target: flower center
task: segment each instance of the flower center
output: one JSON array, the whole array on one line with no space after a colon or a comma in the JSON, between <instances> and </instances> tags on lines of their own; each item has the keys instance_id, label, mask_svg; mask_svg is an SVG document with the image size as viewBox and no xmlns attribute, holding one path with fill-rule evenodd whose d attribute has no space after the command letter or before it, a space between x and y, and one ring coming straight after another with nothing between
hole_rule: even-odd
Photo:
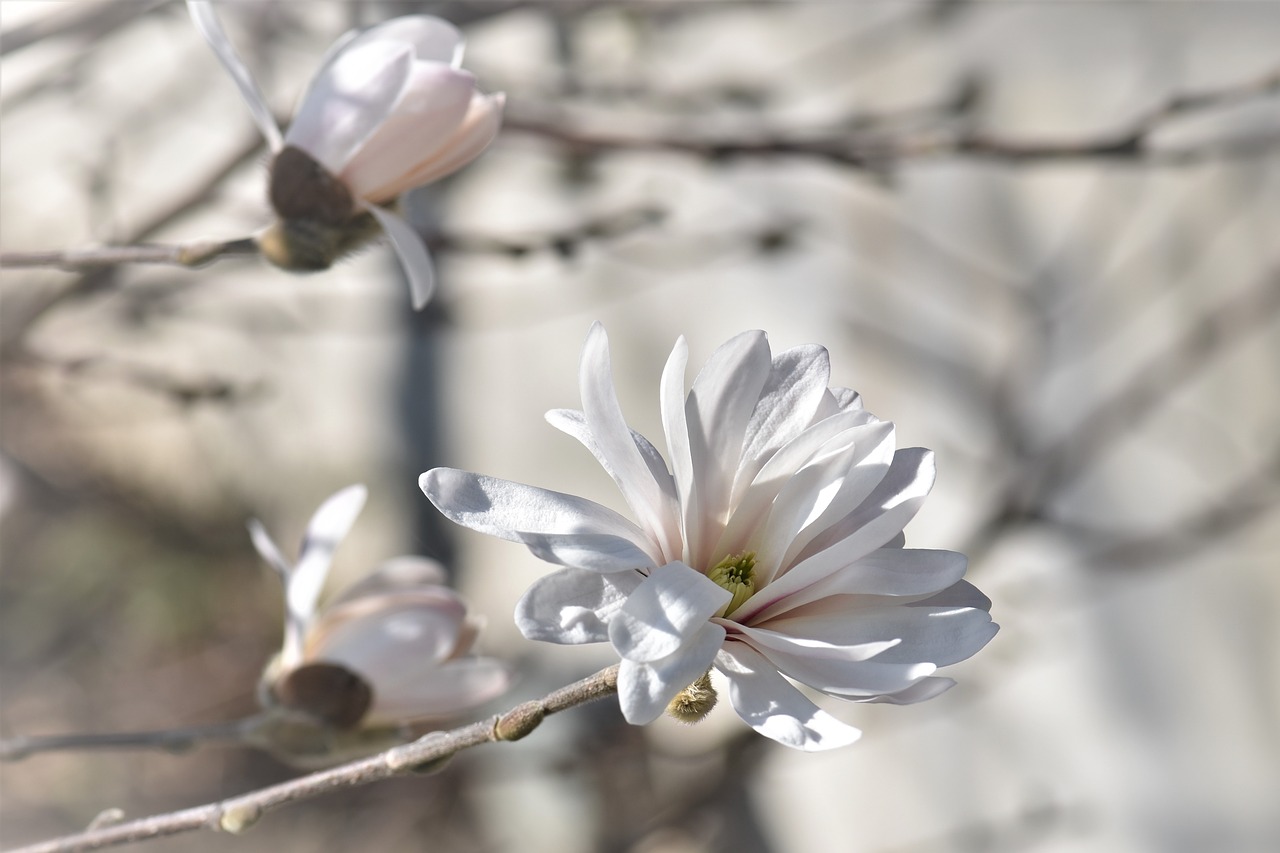
<instances>
[{"instance_id":1,"label":"flower center","mask_svg":"<svg viewBox=\"0 0 1280 853\"><path fill-rule=\"evenodd\" d=\"M707 575L711 581L732 593L732 598L720 615L729 615L745 602L755 592L754 569L756 556L754 552L744 552L740 554L727 556L714 566Z\"/></svg>"}]
</instances>

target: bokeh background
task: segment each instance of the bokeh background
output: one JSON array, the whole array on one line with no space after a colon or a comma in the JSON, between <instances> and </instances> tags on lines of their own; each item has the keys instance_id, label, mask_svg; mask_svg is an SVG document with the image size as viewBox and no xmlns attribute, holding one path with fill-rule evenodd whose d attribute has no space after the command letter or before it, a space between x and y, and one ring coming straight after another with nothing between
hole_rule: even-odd
<instances>
[{"instance_id":1,"label":"bokeh background","mask_svg":"<svg viewBox=\"0 0 1280 853\"><path fill-rule=\"evenodd\" d=\"M327 45L343 31L409 12L439 13L467 30L467 68L510 99L506 130L480 162L409 199L411 216L436 247L442 291L416 315L391 250L376 246L324 274L296 278L248 258L197 269L0 270L0 736L123 731L216 723L252 712L255 679L280 641L279 583L254 556L243 524L255 516L290 546L321 499L351 481L369 484L372 500L337 558L335 586L398 553L438 555L488 625L481 647L518 667L519 682L491 713L610 664L607 648L565 649L523 641L509 619L515 600L545 568L520 548L442 524L415 486L419 472L442 463L619 503L612 485L582 448L541 421L545 409L575 406L578 351L592 320L607 325L624 409L634 427L658 439L657 379L677 335L688 337L693 366L742 329L765 328L776 350L814 341L832 350L833 382L859 389L871 411L898 424L899 443L937 450L940 482L908 533L909 545L964 550L1003 630L982 654L949 670L960 686L920 707L828 705L866 735L838 753L798 755L752 734L725 708L698 726L627 727L609 701L554 717L526 741L474 749L438 775L391 781L272 813L242 838L206 833L150 843L172 851L826 851L1272 851L1280 844L1280 2L324 2L223 3L220 14L283 118ZM264 150L236 92L176 2L68 2L0 2L0 248L7 252L244 236L266 223ZM186 753L53 753L0 765L0 843L7 847L75 831L112 806L134 817L202 803L288 778L298 772L254 750L213 748Z\"/></svg>"}]
</instances>

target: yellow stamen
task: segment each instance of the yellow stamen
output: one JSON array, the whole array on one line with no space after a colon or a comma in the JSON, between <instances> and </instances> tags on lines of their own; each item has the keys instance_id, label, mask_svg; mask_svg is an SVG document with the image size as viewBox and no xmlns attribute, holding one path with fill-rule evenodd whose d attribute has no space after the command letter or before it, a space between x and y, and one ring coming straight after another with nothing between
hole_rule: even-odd
<instances>
[{"instance_id":1,"label":"yellow stamen","mask_svg":"<svg viewBox=\"0 0 1280 853\"><path fill-rule=\"evenodd\" d=\"M728 616L754 594L755 588L754 578L755 552L744 552L740 554L727 556L709 571L707 575L713 582L732 593L732 598L720 615Z\"/></svg>"}]
</instances>

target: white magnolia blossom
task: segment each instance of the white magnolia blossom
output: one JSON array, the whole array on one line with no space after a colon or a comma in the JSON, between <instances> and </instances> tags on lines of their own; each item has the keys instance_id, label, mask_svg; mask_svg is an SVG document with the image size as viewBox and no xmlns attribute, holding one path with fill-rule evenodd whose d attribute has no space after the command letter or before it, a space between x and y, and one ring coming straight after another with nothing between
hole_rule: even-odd
<instances>
[{"instance_id":1,"label":"white magnolia blossom","mask_svg":"<svg viewBox=\"0 0 1280 853\"><path fill-rule=\"evenodd\" d=\"M426 304L434 288L434 267L419 235L398 215L386 207L406 191L444 177L475 159L494 139L500 126L505 95L480 93L473 75L460 68L464 41L456 28L442 19L420 14L393 19L359 33L347 33L330 49L307 88L287 132L282 136L256 83L223 30L209 1L187 0L194 22L233 78L275 156L270 196L282 219L293 217L340 231L343 227L357 228L362 213L372 216L390 239L409 277L415 308ZM266 256L291 270L325 268L329 262L298 261L296 249L268 249L272 244L260 241ZM315 227L301 232L311 241L322 240Z\"/></svg>"},{"instance_id":2,"label":"white magnolia blossom","mask_svg":"<svg viewBox=\"0 0 1280 853\"><path fill-rule=\"evenodd\" d=\"M522 543L538 557L564 567L534 583L517 605L516 622L526 637L560 643L610 642L621 658L618 685L621 709L632 724L652 722L678 696L686 703L712 665L726 677L734 710L757 731L792 748L822 750L853 742L860 732L818 708L788 678L832 696L857 702L911 703L937 696L955 682L932 673L978 652L995 634L987 598L963 579L967 558L951 551L905 549L902 531L932 487L935 471L931 452L920 448L895 449L894 426L864 411L857 393L829 386L829 354L820 346L802 346L772 356L764 332L744 332L716 350L685 396L686 345L680 338L661 378L661 410L670 465L650 442L627 426L615 393L605 330L597 323L588 335L579 370L583 411L551 410L547 420L585 445L616 482L636 521L587 499L452 469L438 468L421 475L422 490L447 517L472 529Z\"/></svg>"},{"instance_id":3,"label":"white magnolia blossom","mask_svg":"<svg viewBox=\"0 0 1280 853\"><path fill-rule=\"evenodd\" d=\"M472 654L482 621L468 614L466 603L445 584L444 572L437 562L416 556L392 559L340 594L323 609L316 607L334 553L366 501L364 486L350 486L327 499L310 519L296 563L288 562L259 521L250 521L251 538L260 555L277 571L286 585L284 648L268 669L261 686L262 704L306 712L337 728L376 728L425 719L451 717L503 694L510 682L510 673L502 662Z\"/></svg>"}]
</instances>

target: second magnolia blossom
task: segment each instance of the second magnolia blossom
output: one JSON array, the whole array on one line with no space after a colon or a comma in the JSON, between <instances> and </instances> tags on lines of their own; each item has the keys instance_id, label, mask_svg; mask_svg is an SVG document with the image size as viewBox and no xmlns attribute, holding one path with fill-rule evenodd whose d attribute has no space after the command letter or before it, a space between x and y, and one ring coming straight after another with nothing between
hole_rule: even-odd
<instances>
[{"instance_id":1,"label":"second magnolia blossom","mask_svg":"<svg viewBox=\"0 0 1280 853\"><path fill-rule=\"evenodd\" d=\"M933 486L932 452L919 448L895 449L894 424L874 418L849 389L829 386L828 352L819 346L798 347L773 356L764 332L744 332L716 350L685 395L686 343L679 340L663 373L660 400L668 457L626 424L615 393L605 331L596 323L588 335L579 371L583 409L550 411L547 420L584 444L616 482L635 520L583 498L443 467L421 475L422 490L449 519L477 530L524 544L538 557L563 567L533 584L517 606L516 622L526 637L560 643L610 642L621 658L618 685L621 708L630 723L650 723L670 705L677 716L695 717L707 706L705 673L714 665L728 680L730 702L743 720L768 737L801 750L820 750L851 743L860 733L816 706L788 680L793 679L834 697L859 702L911 703L934 697L955 683L933 672L975 654L995 635L988 598L962 579L967 559L957 552L905 548L902 532Z\"/></svg>"},{"instance_id":2,"label":"second magnolia blossom","mask_svg":"<svg viewBox=\"0 0 1280 853\"><path fill-rule=\"evenodd\" d=\"M359 33L348 33L331 48L306 90L287 132L282 136L255 82L224 32L210 3L188 0L193 19L235 81L274 153L268 197L280 220L257 237L262 254L277 265L294 270L324 269L380 229L390 238L410 280L415 308L425 304L434 289L434 272L428 252L416 232L390 206L407 190L438 180L474 160L495 138L501 123L504 95L480 93L474 76L460 67L464 44L458 29L438 18L420 15L396 18Z\"/></svg>"},{"instance_id":3,"label":"second magnolia blossom","mask_svg":"<svg viewBox=\"0 0 1280 853\"><path fill-rule=\"evenodd\" d=\"M431 559L407 556L387 561L322 608L316 606L337 545L343 540L364 504L366 493L363 486L351 486L333 495L318 508L309 523L296 563L286 559L260 522L249 524L253 542L262 557L279 573L285 585L285 627L283 648L264 673L259 692L263 706L292 714L305 725L268 727L262 730L264 745L302 764L332 759L329 750L350 746L358 750L377 742L379 732L394 736L401 723L449 719L501 695L510 684L510 672L502 662L473 654L481 625L458 594L444 585L444 570Z\"/></svg>"}]
</instances>

